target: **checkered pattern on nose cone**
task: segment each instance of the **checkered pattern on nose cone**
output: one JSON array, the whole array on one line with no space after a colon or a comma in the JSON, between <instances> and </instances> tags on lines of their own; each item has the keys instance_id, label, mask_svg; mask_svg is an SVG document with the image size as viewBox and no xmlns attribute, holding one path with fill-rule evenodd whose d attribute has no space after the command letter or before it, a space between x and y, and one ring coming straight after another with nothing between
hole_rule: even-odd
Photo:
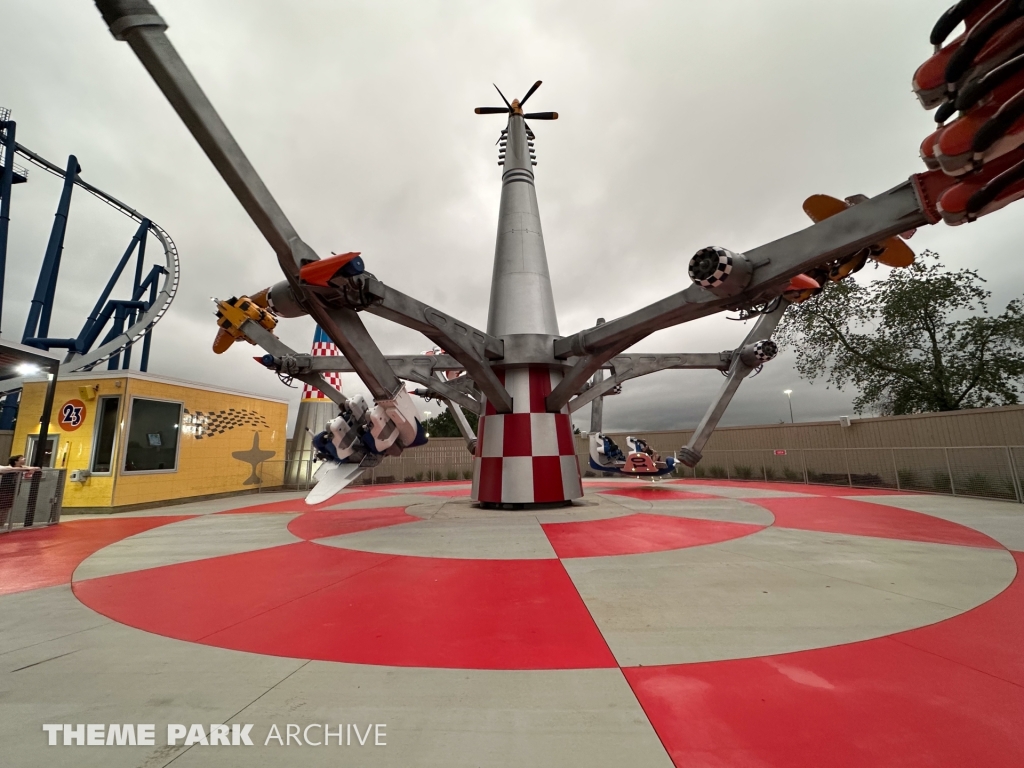
<instances>
[{"instance_id":1,"label":"checkered pattern on nose cone","mask_svg":"<svg viewBox=\"0 0 1024 768\"><path fill-rule=\"evenodd\" d=\"M545 408L545 398L561 380L562 372L541 367L496 370L513 400L513 413L499 415L489 402L479 424L477 450L474 460L472 495L473 500L491 503L540 503L566 501L582 497L583 493L568 407L564 407L560 413L548 413Z\"/></svg>"},{"instance_id":2,"label":"checkered pattern on nose cone","mask_svg":"<svg viewBox=\"0 0 1024 768\"><path fill-rule=\"evenodd\" d=\"M322 356L339 355L340 353L337 347L321 328L317 325L311 352L312 356ZM302 394L302 400L329 400L329 398L318 389L313 387L308 384L304 384ZM323 376L328 383L335 387L338 391L342 391L342 381L340 372L324 372Z\"/></svg>"}]
</instances>

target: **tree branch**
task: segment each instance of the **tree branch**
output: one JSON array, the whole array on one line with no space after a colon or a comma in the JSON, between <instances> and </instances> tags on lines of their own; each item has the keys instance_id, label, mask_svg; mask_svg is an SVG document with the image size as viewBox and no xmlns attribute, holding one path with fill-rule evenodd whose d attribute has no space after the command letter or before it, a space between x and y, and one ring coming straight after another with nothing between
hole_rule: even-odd
<instances>
[{"instance_id":1,"label":"tree branch","mask_svg":"<svg viewBox=\"0 0 1024 768\"><path fill-rule=\"evenodd\" d=\"M882 363L855 349L828 318L822 316L820 317L833 333L836 338L851 354L858 358L867 362L872 366L879 369L907 379L916 383L926 389L926 384L920 379L896 368Z\"/></svg>"}]
</instances>

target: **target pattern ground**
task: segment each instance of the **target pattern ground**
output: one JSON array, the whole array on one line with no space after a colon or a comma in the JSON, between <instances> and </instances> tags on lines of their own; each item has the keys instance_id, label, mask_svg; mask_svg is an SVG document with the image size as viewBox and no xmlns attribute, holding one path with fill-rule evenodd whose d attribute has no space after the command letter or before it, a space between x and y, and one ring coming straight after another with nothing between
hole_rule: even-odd
<instances>
[{"instance_id":1,"label":"target pattern ground","mask_svg":"<svg viewBox=\"0 0 1024 768\"><path fill-rule=\"evenodd\" d=\"M313 708L345 703L372 711L396 706L419 722L457 711L474 720L503 707L516 709L518 726L536 737L491 764L556 763L560 764L717 765L908 764L923 754L935 765L963 765L972 749L989 765L1018 765L1024 753L1020 725L1024 711L1024 589L1018 576L1024 532L1013 505L776 484L669 483L659 487L593 482L582 505L527 513L477 510L465 498L466 484L358 489L311 511L296 499L175 507L176 516L156 512L74 522L0 541L6 557L0 559L0 606L8 617L23 613L9 660L25 674L24 661L76 642L101 666L130 649L167 671L227 653L234 670L267 670L263 695L252 695L251 705L271 719L275 700L287 690ZM506 738L493 730L489 737L438 721L434 724L461 756L449 764L471 764ZM62 657L41 666L37 676L61 668L72 682L68 707L94 707L103 686L85 685L90 675ZM443 746L416 728L416 754L394 749L367 764L423 764ZM43 604L89 627L61 637L28 608ZM288 664L314 665L337 686L332 694ZM473 715L452 703L462 696L473 702ZM107 634L119 639L105 651L95 643ZM550 739L552 717L568 736ZM811 724L783 741L795 721ZM196 684L213 700L224 698L212 687ZM956 686L957 697L943 698L945 686ZM865 727L880 736L863 740Z\"/></svg>"}]
</instances>

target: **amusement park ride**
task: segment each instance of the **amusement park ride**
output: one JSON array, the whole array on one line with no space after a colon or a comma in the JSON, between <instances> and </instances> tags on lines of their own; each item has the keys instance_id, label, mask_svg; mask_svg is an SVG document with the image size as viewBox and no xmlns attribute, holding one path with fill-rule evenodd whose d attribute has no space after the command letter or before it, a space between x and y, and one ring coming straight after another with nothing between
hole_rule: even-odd
<instances>
[{"instance_id":1,"label":"amusement park ride","mask_svg":"<svg viewBox=\"0 0 1024 768\"><path fill-rule=\"evenodd\" d=\"M28 169L15 163L18 158L63 180L62 190L21 340L22 345L48 351L58 349L67 350L57 375L91 370L105 362L109 370L127 369L131 366L133 345L142 340L142 350L138 363L141 371L148 370L153 328L168 310L177 290L179 279L179 257L175 244L164 229L136 210L82 179L80 165L75 155L69 156L66 167L52 163L16 141L16 126L8 110L0 109L0 313L2 304L12 192L13 186L28 181ZM51 336L50 327L73 194L76 188L83 189L139 225L77 336L65 338ZM25 378L36 374L28 373L0 379L0 429L11 429L17 414L19 394ZM134 256L136 260L129 298L110 298ZM147 242L153 237L163 251L162 263L147 264ZM39 444L45 443L45 429Z\"/></svg>"},{"instance_id":2,"label":"amusement park ride","mask_svg":"<svg viewBox=\"0 0 1024 768\"><path fill-rule=\"evenodd\" d=\"M500 136L501 195L487 328L482 331L394 289L369 272L357 252L320 258L298 235L167 38L165 22L147 0L95 0L115 39L127 41L276 253L286 280L258 293L218 302L218 352L242 339L264 348L263 365L319 388L337 404L340 414L316 440L325 464L316 496L323 499L351 481L360 470L425 440L418 414L401 380L411 381L449 405L474 455L473 498L485 506L568 502L583 495L569 413L612 393L626 380L665 369L719 369L726 380L678 460L693 467L743 379L778 353L771 336L790 304L808 299L829 282L842 280L872 259L897 267L911 264L914 255L899 238L926 224L968 222L1024 196L1024 7L1022 0L963 0L944 14L931 35L936 52L915 74L914 88L926 108L938 107L940 128L927 139L921 153L929 169L874 197L810 198L804 206L814 225L741 254L718 246L701 249L690 261L688 287L635 312L565 336L559 332L536 196L534 134L527 121L557 120L557 113L523 111L541 82L504 106L477 108L477 114L501 114L508 120ZM626 350L658 330L727 310L757 320L736 350L699 354L626 354ZM359 312L375 314L425 334L444 354L385 356L364 327ZM344 354L317 358L293 351L272 334L278 319L311 315ZM603 470L655 474L670 469L632 439L628 457L601 435L598 417L590 459ZM356 372L374 399L346 398L323 379L327 371ZM474 436L460 408L479 413L479 434ZM946 39L961 22L967 31L947 44Z\"/></svg>"}]
</instances>

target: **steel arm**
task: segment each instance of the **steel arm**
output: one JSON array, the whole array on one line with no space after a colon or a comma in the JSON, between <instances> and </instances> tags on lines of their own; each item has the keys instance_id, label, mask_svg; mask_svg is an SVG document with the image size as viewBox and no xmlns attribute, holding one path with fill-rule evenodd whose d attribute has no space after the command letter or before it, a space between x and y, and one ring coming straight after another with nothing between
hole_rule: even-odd
<instances>
[{"instance_id":1,"label":"steel arm","mask_svg":"<svg viewBox=\"0 0 1024 768\"><path fill-rule=\"evenodd\" d=\"M603 407L604 401L603 397L604 393L608 391L608 388L602 388L591 398L593 402L590 421L590 433L601 433L603 430ZM604 379L604 373L603 369L599 369L594 374L587 391L601 387L601 384ZM581 398L577 397L568 404L571 413L584 404L583 402L573 405Z\"/></svg>"},{"instance_id":2,"label":"steel arm","mask_svg":"<svg viewBox=\"0 0 1024 768\"><path fill-rule=\"evenodd\" d=\"M407 364L395 365L395 371L398 376L409 381L414 381L424 386L429 390L440 397L455 402L479 415L483 410L483 404L462 391L436 376L429 367Z\"/></svg>"},{"instance_id":3,"label":"steel arm","mask_svg":"<svg viewBox=\"0 0 1024 768\"><path fill-rule=\"evenodd\" d=\"M245 337L253 341L276 358L297 357L297 353L278 339L275 335L252 320L247 320L240 328ZM346 406L348 399L339 391L328 383L320 372L310 371L291 374L295 378L319 390L330 399L341 407Z\"/></svg>"},{"instance_id":4,"label":"steel arm","mask_svg":"<svg viewBox=\"0 0 1024 768\"><path fill-rule=\"evenodd\" d=\"M466 441L468 451L472 454L475 454L477 445L477 437L473 429L459 404L447 398L442 398L453 418L460 433ZM443 382L442 374L435 373L436 378ZM479 416L481 411L476 411Z\"/></svg>"},{"instance_id":5,"label":"steel arm","mask_svg":"<svg viewBox=\"0 0 1024 768\"><path fill-rule=\"evenodd\" d=\"M290 375L300 372L354 372L355 368L344 356L336 355L317 356L306 354L294 354L289 356L275 357L274 364ZM457 370L463 370L463 365L449 355L400 355L384 357L395 372L401 367L414 366L421 367L429 372Z\"/></svg>"},{"instance_id":6,"label":"steel arm","mask_svg":"<svg viewBox=\"0 0 1024 768\"><path fill-rule=\"evenodd\" d=\"M778 293L792 277L824 263L853 253L888 237L928 224L913 184L909 181L805 229L749 251L743 254L754 267L753 276L745 290L736 296L719 297L696 285L630 314L555 341L555 356L562 359L576 355L582 357L547 398L547 410L556 411L569 402L602 363L655 331L715 313L727 308L748 306Z\"/></svg>"},{"instance_id":7,"label":"steel arm","mask_svg":"<svg viewBox=\"0 0 1024 768\"><path fill-rule=\"evenodd\" d=\"M743 361L740 350L759 341L771 338L790 303L783 300L774 311L759 318L741 345L733 355L726 379L721 389L702 419L687 445L680 450L679 458L685 465L693 467L700 461L703 449L742 382L756 368Z\"/></svg>"},{"instance_id":8,"label":"steel arm","mask_svg":"<svg viewBox=\"0 0 1024 768\"><path fill-rule=\"evenodd\" d=\"M466 441L468 450L471 454L475 454L477 442L477 437L464 413L459 405L451 401L446 400L446 404L461 434Z\"/></svg>"},{"instance_id":9,"label":"steel arm","mask_svg":"<svg viewBox=\"0 0 1024 768\"><path fill-rule=\"evenodd\" d=\"M449 355L409 355L405 356L389 356L384 359L392 371L398 378L422 384L439 397L453 401L475 413L480 413L483 407L478 400L438 376L438 371L463 370L462 365ZM299 378L304 375L326 372L354 372L354 366L343 356L317 356L293 353L285 356L275 355L274 366L284 373Z\"/></svg>"},{"instance_id":10,"label":"steel arm","mask_svg":"<svg viewBox=\"0 0 1024 768\"><path fill-rule=\"evenodd\" d=\"M512 409L511 397L486 361L490 359L501 359L505 354L502 340L484 333L389 286L371 276L353 279L360 289L359 294L372 300L363 310L421 332L460 363L499 413L509 413Z\"/></svg>"},{"instance_id":11,"label":"steel arm","mask_svg":"<svg viewBox=\"0 0 1024 768\"><path fill-rule=\"evenodd\" d=\"M383 361L383 355L369 336L355 312L349 309L328 307L318 298L303 290L298 278L301 265L320 259L300 237L165 34L167 25L148 0L96 0L96 4L114 37L128 43L277 255L281 268L303 306L353 363L357 373L377 400L391 399L402 385Z\"/></svg>"},{"instance_id":12,"label":"steel arm","mask_svg":"<svg viewBox=\"0 0 1024 768\"><path fill-rule=\"evenodd\" d=\"M670 369L707 369L728 370L733 355L731 351L721 353L669 354L650 355L638 354L620 355L613 358L606 364L613 368L613 375L607 379L599 378L568 403L570 413L604 395L625 381L659 371ZM600 368L595 376L601 373Z\"/></svg>"}]
</instances>

